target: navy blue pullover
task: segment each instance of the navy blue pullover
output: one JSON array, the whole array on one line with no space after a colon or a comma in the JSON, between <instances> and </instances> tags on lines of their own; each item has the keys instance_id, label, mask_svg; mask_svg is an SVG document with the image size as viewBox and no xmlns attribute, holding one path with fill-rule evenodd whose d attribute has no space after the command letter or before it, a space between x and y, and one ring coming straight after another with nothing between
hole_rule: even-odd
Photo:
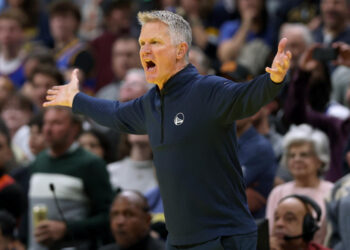
<instances>
[{"instance_id":1,"label":"navy blue pullover","mask_svg":"<svg viewBox=\"0 0 350 250\"><path fill-rule=\"evenodd\" d=\"M247 234L256 231L256 225L248 209L242 172L236 153L237 146L234 125L234 120L244 118L253 114L263 105L268 103L277 95L283 84L275 84L270 79L269 74L262 75L247 83L238 84L223 78L215 76L201 76L193 66L190 64L168 80L160 92L158 87L154 87L143 96L135 100L125 103L104 100L93 98L81 93L77 94L73 102L73 111L87 115L103 125L128 133L141 134L149 133L161 195L163 200L166 223L169 233L168 239L171 245L185 245L203 242L222 236Z\"/></svg>"}]
</instances>

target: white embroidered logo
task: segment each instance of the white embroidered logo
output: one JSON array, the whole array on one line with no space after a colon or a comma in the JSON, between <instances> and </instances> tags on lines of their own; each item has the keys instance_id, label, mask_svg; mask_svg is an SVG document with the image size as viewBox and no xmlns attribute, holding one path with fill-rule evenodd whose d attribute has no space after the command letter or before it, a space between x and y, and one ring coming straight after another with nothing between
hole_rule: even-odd
<instances>
[{"instance_id":1,"label":"white embroidered logo","mask_svg":"<svg viewBox=\"0 0 350 250\"><path fill-rule=\"evenodd\" d=\"M185 118L183 113L179 113L175 116L174 120L174 124L177 126L182 125L184 121Z\"/></svg>"}]
</instances>

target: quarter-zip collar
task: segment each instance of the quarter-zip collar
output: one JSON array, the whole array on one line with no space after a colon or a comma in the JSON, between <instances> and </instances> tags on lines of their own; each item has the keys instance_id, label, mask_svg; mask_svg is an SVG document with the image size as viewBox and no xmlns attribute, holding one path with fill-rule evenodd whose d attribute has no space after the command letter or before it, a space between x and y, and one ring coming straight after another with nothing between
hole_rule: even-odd
<instances>
[{"instance_id":1,"label":"quarter-zip collar","mask_svg":"<svg viewBox=\"0 0 350 250\"><path fill-rule=\"evenodd\" d=\"M164 84L163 88L159 92L163 94L168 94L169 92L173 92L177 90L183 86L189 83L194 76L198 75L198 71L197 70L193 65L189 63L184 68L168 79L168 81Z\"/></svg>"}]
</instances>

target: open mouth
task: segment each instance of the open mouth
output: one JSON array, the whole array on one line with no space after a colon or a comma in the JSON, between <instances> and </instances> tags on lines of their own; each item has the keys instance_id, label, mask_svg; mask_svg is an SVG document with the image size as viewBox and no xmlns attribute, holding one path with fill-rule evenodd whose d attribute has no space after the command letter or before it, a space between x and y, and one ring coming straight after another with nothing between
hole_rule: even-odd
<instances>
[{"instance_id":1,"label":"open mouth","mask_svg":"<svg viewBox=\"0 0 350 250\"><path fill-rule=\"evenodd\" d=\"M156 64L152 61L146 61L146 66L147 70L151 70L155 68Z\"/></svg>"}]
</instances>

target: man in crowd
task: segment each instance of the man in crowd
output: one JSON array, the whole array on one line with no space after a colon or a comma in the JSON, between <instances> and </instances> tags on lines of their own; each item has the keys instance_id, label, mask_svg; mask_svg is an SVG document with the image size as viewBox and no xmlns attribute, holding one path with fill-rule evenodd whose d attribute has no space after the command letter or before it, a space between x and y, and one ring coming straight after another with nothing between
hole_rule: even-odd
<instances>
[{"instance_id":1,"label":"man in crowd","mask_svg":"<svg viewBox=\"0 0 350 250\"><path fill-rule=\"evenodd\" d=\"M30 220L29 227L30 249L41 249L69 247L77 246L94 248L96 242L104 232L108 231L108 210L112 195L105 163L99 158L79 147L76 141L81 125L79 119L71 113L70 109L59 107L53 107L44 111L44 118L43 133L49 148L38 155L34 162L30 166L31 175L29 193L29 214L32 214L34 207L39 204L44 204L47 209L47 218L34 226L33 216L29 216Z\"/></svg>"},{"instance_id":2,"label":"man in crowd","mask_svg":"<svg viewBox=\"0 0 350 250\"><path fill-rule=\"evenodd\" d=\"M151 214L150 216L149 209L146 198L140 193L136 191L127 190L118 193L110 209L110 226L116 242L99 249L102 250L114 250L125 249L130 250L134 249L151 250L165 250L165 244L161 240L153 238L150 235Z\"/></svg>"},{"instance_id":3,"label":"man in crowd","mask_svg":"<svg viewBox=\"0 0 350 250\"><path fill-rule=\"evenodd\" d=\"M326 250L329 249L311 241L315 233L319 228L317 224L321 216L321 209L317 204L317 203L307 196L297 195L291 195L281 199L275 212L275 218L273 228L273 233L270 239L270 250L292 250L296 249L307 250Z\"/></svg>"}]
</instances>

